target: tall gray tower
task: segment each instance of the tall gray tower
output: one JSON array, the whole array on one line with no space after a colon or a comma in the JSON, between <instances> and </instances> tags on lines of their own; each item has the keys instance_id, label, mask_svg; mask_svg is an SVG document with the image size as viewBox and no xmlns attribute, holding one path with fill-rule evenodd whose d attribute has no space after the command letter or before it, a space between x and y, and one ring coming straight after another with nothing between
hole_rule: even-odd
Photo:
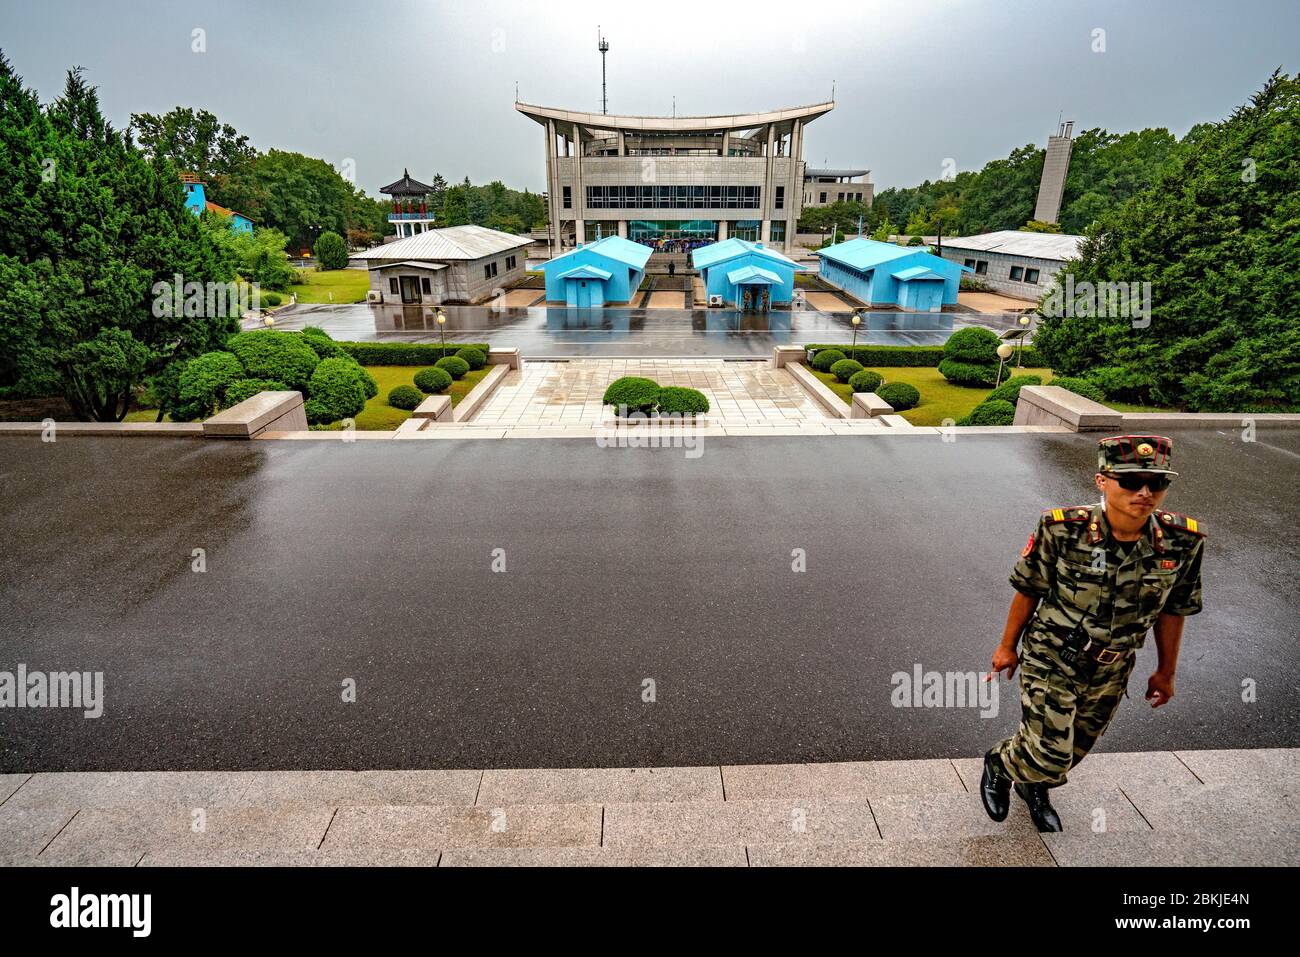
<instances>
[{"instance_id":1,"label":"tall gray tower","mask_svg":"<svg viewBox=\"0 0 1300 957\"><path fill-rule=\"evenodd\" d=\"M1073 120L1061 123L1057 135L1049 137L1033 219L1054 224L1058 221L1064 186L1068 171L1072 148L1072 132Z\"/></svg>"}]
</instances>

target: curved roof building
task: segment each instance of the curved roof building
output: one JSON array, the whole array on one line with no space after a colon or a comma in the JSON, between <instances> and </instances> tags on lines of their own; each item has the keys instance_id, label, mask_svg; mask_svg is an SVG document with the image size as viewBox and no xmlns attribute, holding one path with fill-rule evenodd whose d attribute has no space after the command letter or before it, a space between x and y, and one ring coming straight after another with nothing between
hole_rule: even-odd
<instances>
[{"instance_id":1,"label":"curved roof building","mask_svg":"<svg viewBox=\"0 0 1300 957\"><path fill-rule=\"evenodd\" d=\"M662 117L609 115L515 103L515 109L543 127L547 173L548 208L554 254L599 236L618 235L654 247L684 251L689 245L735 237L791 249L803 196L803 132L807 124L831 111L833 102L749 114Z\"/></svg>"}]
</instances>

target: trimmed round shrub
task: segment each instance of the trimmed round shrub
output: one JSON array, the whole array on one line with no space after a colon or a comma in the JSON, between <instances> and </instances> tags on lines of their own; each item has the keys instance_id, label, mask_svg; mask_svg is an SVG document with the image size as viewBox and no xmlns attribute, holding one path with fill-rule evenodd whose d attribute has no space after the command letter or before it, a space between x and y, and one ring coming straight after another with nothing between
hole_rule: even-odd
<instances>
[{"instance_id":1,"label":"trimmed round shrub","mask_svg":"<svg viewBox=\"0 0 1300 957\"><path fill-rule=\"evenodd\" d=\"M661 391L657 383L648 378L628 376L619 378L610 384L603 395L603 404L615 406L616 414L624 415L639 411L648 413L654 409L658 403Z\"/></svg>"},{"instance_id":2,"label":"trimmed round shrub","mask_svg":"<svg viewBox=\"0 0 1300 957\"><path fill-rule=\"evenodd\" d=\"M272 292L261 295L261 303L267 306L273 307L281 305L282 300L281 296L273 292Z\"/></svg>"},{"instance_id":3,"label":"trimmed round shrub","mask_svg":"<svg viewBox=\"0 0 1300 957\"><path fill-rule=\"evenodd\" d=\"M829 372L834 364L846 358L844 353L837 349L825 349L816 352L811 362L814 369L823 372Z\"/></svg>"},{"instance_id":4,"label":"trimmed round shrub","mask_svg":"<svg viewBox=\"0 0 1300 957\"><path fill-rule=\"evenodd\" d=\"M853 359L846 358L836 362L831 366L830 371L840 383L847 383L854 374L864 370L862 364Z\"/></svg>"},{"instance_id":5,"label":"trimmed round shrub","mask_svg":"<svg viewBox=\"0 0 1300 957\"><path fill-rule=\"evenodd\" d=\"M299 334L302 339L317 355L321 359L336 357L345 357L350 358L345 351L336 344L327 336L322 333L310 332L304 330Z\"/></svg>"},{"instance_id":6,"label":"trimmed round shrub","mask_svg":"<svg viewBox=\"0 0 1300 957\"><path fill-rule=\"evenodd\" d=\"M430 367L419 371L414 376L414 383L423 393L430 394L439 393L450 387L453 381L452 376L444 369L436 367Z\"/></svg>"},{"instance_id":7,"label":"trimmed round shrub","mask_svg":"<svg viewBox=\"0 0 1300 957\"><path fill-rule=\"evenodd\" d=\"M322 270L336 270L345 268L348 263L348 252L346 242L337 232L325 231L317 239L314 247L314 251L319 265Z\"/></svg>"},{"instance_id":8,"label":"trimmed round shrub","mask_svg":"<svg viewBox=\"0 0 1300 957\"><path fill-rule=\"evenodd\" d=\"M300 334L266 330L242 332L233 335L227 340L226 348L236 356L243 367L245 375L240 378L260 378L276 380L287 384L289 388L304 391L320 359L307 338Z\"/></svg>"},{"instance_id":9,"label":"trimmed round shrub","mask_svg":"<svg viewBox=\"0 0 1300 957\"><path fill-rule=\"evenodd\" d=\"M691 415L697 415L707 413L710 409L710 404L706 396L698 390L684 387L665 387L660 390L658 400L658 411L660 415L672 414Z\"/></svg>"},{"instance_id":10,"label":"trimmed round shrub","mask_svg":"<svg viewBox=\"0 0 1300 957\"><path fill-rule=\"evenodd\" d=\"M486 364L487 358L485 354L479 349L472 347L465 347L458 350L455 355L467 362L471 370L479 370Z\"/></svg>"},{"instance_id":11,"label":"trimmed round shrub","mask_svg":"<svg viewBox=\"0 0 1300 957\"><path fill-rule=\"evenodd\" d=\"M973 387L992 387L996 380L998 367L994 365L980 365L968 363L957 360L946 358L939 363L938 371L949 381L958 385Z\"/></svg>"},{"instance_id":12,"label":"trimmed round shrub","mask_svg":"<svg viewBox=\"0 0 1300 957\"><path fill-rule=\"evenodd\" d=\"M255 379L239 379L229 385L226 390L225 397L222 407L229 408L263 391L288 391L284 384L273 380Z\"/></svg>"},{"instance_id":13,"label":"trimmed round shrub","mask_svg":"<svg viewBox=\"0 0 1300 957\"><path fill-rule=\"evenodd\" d=\"M466 360L454 355L452 356L446 356L436 361L435 367L445 370L453 379L458 380L470 371L470 365Z\"/></svg>"},{"instance_id":14,"label":"trimmed round shrub","mask_svg":"<svg viewBox=\"0 0 1300 957\"><path fill-rule=\"evenodd\" d=\"M870 370L864 369L853 374L848 381L853 393L869 393L874 392L883 384L884 380L880 374Z\"/></svg>"},{"instance_id":15,"label":"trimmed round shrub","mask_svg":"<svg viewBox=\"0 0 1300 957\"><path fill-rule=\"evenodd\" d=\"M366 399L360 366L350 359L336 357L322 360L318 365L309 382L308 391L310 402L306 404L309 424L333 422L346 417L354 416L364 408Z\"/></svg>"},{"instance_id":16,"label":"trimmed round shrub","mask_svg":"<svg viewBox=\"0 0 1300 957\"><path fill-rule=\"evenodd\" d=\"M222 406L228 387L235 382L246 377L243 367L235 355L228 352L214 351L205 353L188 361L180 373L178 381L178 404L172 411L172 417L177 420L188 421L207 417Z\"/></svg>"},{"instance_id":17,"label":"trimmed round shrub","mask_svg":"<svg viewBox=\"0 0 1300 957\"><path fill-rule=\"evenodd\" d=\"M974 365L998 365L997 347L1002 343L997 334L987 328L972 326L955 331L944 344L944 354L946 358Z\"/></svg>"},{"instance_id":18,"label":"trimmed round shrub","mask_svg":"<svg viewBox=\"0 0 1300 957\"><path fill-rule=\"evenodd\" d=\"M366 399L374 398L378 394L379 388L378 384L374 377L363 367L358 364L358 369L360 369L362 384Z\"/></svg>"},{"instance_id":19,"label":"trimmed round shrub","mask_svg":"<svg viewBox=\"0 0 1300 957\"><path fill-rule=\"evenodd\" d=\"M1054 386L1058 386L1081 396L1100 402L1105 402L1105 395L1101 389L1093 383L1082 378L1068 377L1054 377L1048 384Z\"/></svg>"},{"instance_id":20,"label":"trimmed round shrub","mask_svg":"<svg viewBox=\"0 0 1300 957\"><path fill-rule=\"evenodd\" d=\"M985 402L998 400L1007 401L1013 404L1017 403L1020 389L1026 385L1041 385L1041 377L1034 375L1019 375L1008 379L999 386L986 398Z\"/></svg>"},{"instance_id":21,"label":"trimmed round shrub","mask_svg":"<svg viewBox=\"0 0 1300 957\"><path fill-rule=\"evenodd\" d=\"M311 325L303 327L300 331L301 335L312 335L332 341L332 337L321 327Z\"/></svg>"},{"instance_id":22,"label":"trimmed round shrub","mask_svg":"<svg viewBox=\"0 0 1300 957\"><path fill-rule=\"evenodd\" d=\"M963 420L962 424L973 426L997 426L1013 424L1015 416L1015 406L1009 401L1001 399L990 399L980 404Z\"/></svg>"},{"instance_id":23,"label":"trimmed round shrub","mask_svg":"<svg viewBox=\"0 0 1300 957\"><path fill-rule=\"evenodd\" d=\"M879 387L876 391L876 395L887 403L897 412L903 411L914 407L920 402L920 393L916 388L909 384L901 382L894 382Z\"/></svg>"},{"instance_id":24,"label":"trimmed round shrub","mask_svg":"<svg viewBox=\"0 0 1300 957\"><path fill-rule=\"evenodd\" d=\"M409 411L414 410L423 400L424 396L418 389L410 385L400 385L390 390L387 398L388 404L392 407Z\"/></svg>"}]
</instances>

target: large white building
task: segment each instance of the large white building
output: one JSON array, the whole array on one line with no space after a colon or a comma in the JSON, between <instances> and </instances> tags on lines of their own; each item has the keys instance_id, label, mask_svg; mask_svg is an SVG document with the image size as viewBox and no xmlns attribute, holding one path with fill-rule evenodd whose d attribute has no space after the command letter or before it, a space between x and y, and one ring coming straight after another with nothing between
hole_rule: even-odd
<instances>
[{"instance_id":1,"label":"large white building","mask_svg":"<svg viewBox=\"0 0 1300 957\"><path fill-rule=\"evenodd\" d=\"M791 251L804 195L803 137L807 124L831 111L833 102L743 115L672 117L616 116L516 103L514 108L543 127L551 237L562 248L612 234L655 246L665 241L712 242L735 236Z\"/></svg>"}]
</instances>

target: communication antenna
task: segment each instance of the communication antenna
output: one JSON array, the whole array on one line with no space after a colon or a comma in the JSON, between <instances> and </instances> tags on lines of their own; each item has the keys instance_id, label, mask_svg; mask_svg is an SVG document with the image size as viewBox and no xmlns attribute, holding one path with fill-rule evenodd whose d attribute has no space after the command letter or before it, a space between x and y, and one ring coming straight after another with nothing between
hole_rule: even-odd
<instances>
[{"instance_id":1,"label":"communication antenna","mask_svg":"<svg viewBox=\"0 0 1300 957\"><path fill-rule=\"evenodd\" d=\"M598 49L602 57L602 114L607 114L606 73L606 55L610 47L608 42L601 33L600 27L598 24Z\"/></svg>"},{"instance_id":2,"label":"communication antenna","mask_svg":"<svg viewBox=\"0 0 1300 957\"><path fill-rule=\"evenodd\" d=\"M674 119L675 117L675 96L673 96L672 101L672 115Z\"/></svg>"}]
</instances>

